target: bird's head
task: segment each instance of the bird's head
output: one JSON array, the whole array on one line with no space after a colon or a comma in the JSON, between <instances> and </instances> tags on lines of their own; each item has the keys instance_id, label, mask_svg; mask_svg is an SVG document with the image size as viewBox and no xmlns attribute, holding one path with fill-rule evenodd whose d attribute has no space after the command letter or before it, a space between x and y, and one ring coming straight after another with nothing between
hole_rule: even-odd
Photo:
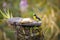
<instances>
[{"instance_id":1,"label":"bird's head","mask_svg":"<svg viewBox=\"0 0 60 40\"><path fill-rule=\"evenodd\" d=\"M36 14L33 14L33 16L36 16Z\"/></svg>"}]
</instances>

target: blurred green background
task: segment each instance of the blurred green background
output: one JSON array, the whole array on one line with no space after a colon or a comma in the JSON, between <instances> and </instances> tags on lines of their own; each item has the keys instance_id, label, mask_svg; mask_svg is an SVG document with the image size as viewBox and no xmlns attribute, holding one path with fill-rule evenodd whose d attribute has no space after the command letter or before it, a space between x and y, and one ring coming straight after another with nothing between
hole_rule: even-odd
<instances>
[{"instance_id":1,"label":"blurred green background","mask_svg":"<svg viewBox=\"0 0 60 40\"><path fill-rule=\"evenodd\" d=\"M23 9L27 11L21 11L21 7L20 4L21 0L0 0L0 10L3 10L1 11L6 12L7 9L9 9L9 12L12 13L13 17L31 17L32 18L33 17L33 13L36 13L38 17L39 16L42 20L42 24L41 26L42 28L43 33L44 31L44 36L45 38L43 39L48 40L60 40L60 0L27 0L27 3L28 7L29 8ZM15 34L14 36L14 31L12 27L8 27L6 23L4 23L4 20L2 15L0 13L0 40L15 40L15 36L14 38Z\"/></svg>"}]
</instances>

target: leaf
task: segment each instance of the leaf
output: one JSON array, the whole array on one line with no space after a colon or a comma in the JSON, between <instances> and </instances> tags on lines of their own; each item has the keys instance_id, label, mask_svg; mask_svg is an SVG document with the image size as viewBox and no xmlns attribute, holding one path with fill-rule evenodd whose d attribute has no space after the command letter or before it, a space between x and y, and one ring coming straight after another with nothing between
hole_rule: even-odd
<instances>
[{"instance_id":1,"label":"leaf","mask_svg":"<svg viewBox=\"0 0 60 40\"><path fill-rule=\"evenodd\" d=\"M2 16L6 18L7 17L6 14L4 14L0 9L0 14L1 12Z\"/></svg>"},{"instance_id":2,"label":"leaf","mask_svg":"<svg viewBox=\"0 0 60 40\"><path fill-rule=\"evenodd\" d=\"M13 16L11 12L10 18L14 17Z\"/></svg>"},{"instance_id":3,"label":"leaf","mask_svg":"<svg viewBox=\"0 0 60 40\"><path fill-rule=\"evenodd\" d=\"M6 13L3 13L0 9L0 11L3 16L3 17L8 19L13 17L11 12L11 15L8 9Z\"/></svg>"}]
</instances>

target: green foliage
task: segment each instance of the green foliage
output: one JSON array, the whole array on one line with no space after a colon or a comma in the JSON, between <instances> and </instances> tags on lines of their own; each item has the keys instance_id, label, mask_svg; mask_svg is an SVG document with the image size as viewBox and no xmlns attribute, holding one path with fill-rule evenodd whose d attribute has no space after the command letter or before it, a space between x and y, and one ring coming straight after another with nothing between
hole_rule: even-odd
<instances>
[{"instance_id":1,"label":"green foliage","mask_svg":"<svg viewBox=\"0 0 60 40\"><path fill-rule=\"evenodd\" d=\"M6 13L5 13L0 10L0 12L3 17L4 18L8 19L13 17L11 12L11 14L10 14L8 9Z\"/></svg>"},{"instance_id":2,"label":"green foliage","mask_svg":"<svg viewBox=\"0 0 60 40\"><path fill-rule=\"evenodd\" d=\"M5 30L6 36L7 37L11 40L15 40L14 38L15 34L14 36L14 31L10 30Z\"/></svg>"}]
</instances>

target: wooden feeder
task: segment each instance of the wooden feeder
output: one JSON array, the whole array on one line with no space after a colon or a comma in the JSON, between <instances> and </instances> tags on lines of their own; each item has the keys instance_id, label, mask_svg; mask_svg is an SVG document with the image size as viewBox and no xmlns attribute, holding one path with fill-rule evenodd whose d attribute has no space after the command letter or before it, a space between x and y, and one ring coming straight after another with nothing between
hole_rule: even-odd
<instances>
[{"instance_id":1,"label":"wooden feeder","mask_svg":"<svg viewBox=\"0 0 60 40\"><path fill-rule=\"evenodd\" d=\"M30 18L25 18L15 17L10 19L9 20L8 18L7 23L14 26L16 30L16 36L17 34L16 38L18 38L15 40L43 40L43 38L39 35L41 34L40 31L42 31L38 28L41 26L41 21L38 22ZM37 29L34 29L34 27L37 27ZM42 34L42 36L43 36L43 35Z\"/></svg>"}]
</instances>

